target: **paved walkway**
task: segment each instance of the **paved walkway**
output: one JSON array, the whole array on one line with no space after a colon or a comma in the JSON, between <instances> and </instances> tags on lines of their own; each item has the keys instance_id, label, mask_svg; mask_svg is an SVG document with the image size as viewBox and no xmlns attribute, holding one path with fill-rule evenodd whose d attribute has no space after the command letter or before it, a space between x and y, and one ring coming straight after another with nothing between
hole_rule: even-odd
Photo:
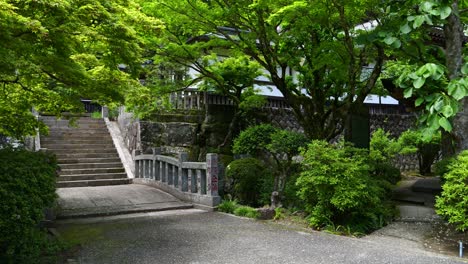
<instances>
[{"instance_id":1,"label":"paved walkway","mask_svg":"<svg viewBox=\"0 0 468 264\"><path fill-rule=\"evenodd\" d=\"M142 212L159 211L180 209L193 208L191 204L184 203L172 196L155 188L143 185L131 184L127 185L104 186L96 187L60 188L57 191L59 197L58 201L59 207L58 218L73 218L124 214Z\"/></svg>"},{"instance_id":2,"label":"paved walkway","mask_svg":"<svg viewBox=\"0 0 468 264\"><path fill-rule=\"evenodd\" d=\"M177 264L182 263L320 263L332 264L339 263L406 263L410 264L453 263L466 263L455 257L448 257L425 251L421 249L388 237L384 240L365 238L360 239L333 235L322 232L316 232L282 226L269 221L257 221L214 212L209 213L194 209L187 210L160 212L135 215L130 218L122 216L92 219L66 220L58 223L58 230L65 237L78 233L85 242L72 263L103 264L137 263L142 264L165 263Z\"/></svg>"}]
</instances>

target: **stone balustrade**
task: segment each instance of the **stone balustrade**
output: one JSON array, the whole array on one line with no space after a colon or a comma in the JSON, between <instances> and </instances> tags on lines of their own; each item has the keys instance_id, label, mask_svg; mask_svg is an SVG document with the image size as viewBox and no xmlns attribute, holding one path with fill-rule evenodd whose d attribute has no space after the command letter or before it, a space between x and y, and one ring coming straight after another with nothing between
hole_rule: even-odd
<instances>
[{"instance_id":1,"label":"stone balustrade","mask_svg":"<svg viewBox=\"0 0 468 264\"><path fill-rule=\"evenodd\" d=\"M218 159L217 154L206 154L206 162L188 162L188 153L179 153L177 158L161 155L160 148L154 148L152 154L140 154L138 150L133 152L133 158L135 166L135 176L134 183L151 185L171 194L184 201L191 202L197 205L205 206L213 208L219 204L220 200L218 193Z\"/></svg>"}]
</instances>

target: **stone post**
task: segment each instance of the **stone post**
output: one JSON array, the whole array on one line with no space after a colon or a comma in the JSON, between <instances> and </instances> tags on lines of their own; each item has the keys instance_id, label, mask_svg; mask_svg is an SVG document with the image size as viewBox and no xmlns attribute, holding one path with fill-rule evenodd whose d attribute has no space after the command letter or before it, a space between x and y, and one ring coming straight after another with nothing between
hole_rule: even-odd
<instances>
[{"instance_id":1,"label":"stone post","mask_svg":"<svg viewBox=\"0 0 468 264\"><path fill-rule=\"evenodd\" d=\"M157 148L152 148L153 158L153 169L152 167L153 173L153 180L154 178L157 182L158 181L161 179L160 172L160 161L157 160L157 155L161 155L162 151L160 147L155 147Z\"/></svg>"},{"instance_id":2,"label":"stone post","mask_svg":"<svg viewBox=\"0 0 468 264\"><path fill-rule=\"evenodd\" d=\"M133 150L132 153L132 158L134 162L135 170L135 178L139 178L140 176L140 166L139 161L135 160L136 156L139 155L140 155L140 150Z\"/></svg>"},{"instance_id":3,"label":"stone post","mask_svg":"<svg viewBox=\"0 0 468 264\"><path fill-rule=\"evenodd\" d=\"M207 195L210 196L218 196L219 183L218 166L218 154L208 153L206 156L206 163L207 167L206 171L207 189Z\"/></svg>"},{"instance_id":4,"label":"stone post","mask_svg":"<svg viewBox=\"0 0 468 264\"><path fill-rule=\"evenodd\" d=\"M188 161L188 153L184 153L184 152L178 154L179 165L178 168L178 188L182 193L184 190L184 185L183 181L185 177L184 178L183 171L183 163L187 161Z\"/></svg>"},{"instance_id":5,"label":"stone post","mask_svg":"<svg viewBox=\"0 0 468 264\"><path fill-rule=\"evenodd\" d=\"M109 115L109 110L107 106L102 106L101 111L102 109L101 114L102 112L102 118L107 118Z\"/></svg>"}]
</instances>

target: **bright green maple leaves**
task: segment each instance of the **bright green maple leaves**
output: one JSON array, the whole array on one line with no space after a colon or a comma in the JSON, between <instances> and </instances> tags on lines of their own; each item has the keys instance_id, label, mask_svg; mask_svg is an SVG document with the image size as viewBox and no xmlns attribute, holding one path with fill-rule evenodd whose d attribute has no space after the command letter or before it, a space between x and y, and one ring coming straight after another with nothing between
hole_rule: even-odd
<instances>
[{"instance_id":1,"label":"bright green maple leaves","mask_svg":"<svg viewBox=\"0 0 468 264\"><path fill-rule=\"evenodd\" d=\"M137 78L142 60L142 54L151 37L146 37L157 33L161 26L160 22L141 13L138 6L134 1L72 0L55 0L51 1L31 0L0 0L0 125L0 134L18 137L35 133L35 129L38 125L31 113L31 109L59 114L64 111L81 111L80 98L89 98L103 103L107 103L114 100L121 101L127 91L139 86ZM119 71L118 64L126 65L126 72Z\"/></svg>"}]
</instances>

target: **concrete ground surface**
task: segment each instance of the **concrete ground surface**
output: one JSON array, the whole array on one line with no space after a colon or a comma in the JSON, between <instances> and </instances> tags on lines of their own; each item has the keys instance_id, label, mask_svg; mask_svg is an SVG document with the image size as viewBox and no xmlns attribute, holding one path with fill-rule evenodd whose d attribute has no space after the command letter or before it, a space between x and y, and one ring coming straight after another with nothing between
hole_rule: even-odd
<instances>
[{"instance_id":1,"label":"concrete ground surface","mask_svg":"<svg viewBox=\"0 0 468 264\"><path fill-rule=\"evenodd\" d=\"M412 239L417 240L417 235L408 234L408 238L394 237L387 235L399 230L385 230L364 238L352 238L282 226L270 221L261 221L242 218L215 212L207 212L196 209L180 210L95 218L62 220L57 222L57 230L66 239L79 237L82 247L68 263L142 263L278 263L418 263L467 263L458 258L440 255L426 251L412 243Z\"/></svg>"},{"instance_id":2,"label":"concrete ground surface","mask_svg":"<svg viewBox=\"0 0 468 264\"><path fill-rule=\"evenodd\" d=\"M102 186L94 187L60 188L56 190L59 197L58 202L59 207L58 218L70 218L124 214L142 212L171 210L193 208L191 204L184 203L171 195L152 187L135 184L128 184L126 185Z\"/></svg>"}]
</instances>

